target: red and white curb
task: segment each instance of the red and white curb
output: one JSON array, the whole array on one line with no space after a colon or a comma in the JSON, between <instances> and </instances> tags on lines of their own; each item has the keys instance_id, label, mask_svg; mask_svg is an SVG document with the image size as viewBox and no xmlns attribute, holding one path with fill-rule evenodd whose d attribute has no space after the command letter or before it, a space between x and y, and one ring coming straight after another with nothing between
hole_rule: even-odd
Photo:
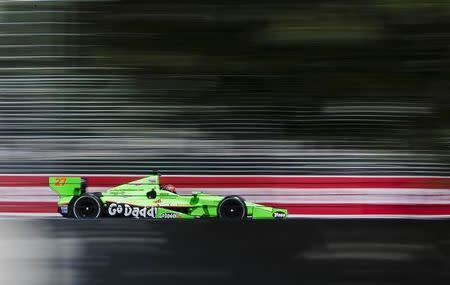
<instances>
[{"instance_id":1,"label":"red and white curb","mask_svg":"<svg viewBox=\"0 0 450 285\"><path fill-rule=\"evenodd\" d=\"M166 175L161 177L161 183L175 185L179 194L189 194L193 191L201 191L212 194L221 195L239 195L250 201L276 207L287 209L290 217L316 218L450 218L450 177L434 176L293 176L249 176L239 175L235 176L213 175ZM56 195L48 188L48 177L59 174L47 175L0 175L0 215L14 214L37 215L54 215L56 210ZM75 174L66 176L81 176L86 178L88 186L87 190L91 192L102 191L112 187L138 179L144 176L130 175L86 175Z\"/></svg>"}]
</instances>

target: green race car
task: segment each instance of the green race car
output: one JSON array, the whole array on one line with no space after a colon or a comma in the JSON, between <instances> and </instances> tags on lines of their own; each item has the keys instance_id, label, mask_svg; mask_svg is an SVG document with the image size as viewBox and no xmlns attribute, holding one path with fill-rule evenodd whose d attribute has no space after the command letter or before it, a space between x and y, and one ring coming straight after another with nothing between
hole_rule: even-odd
<instances>
[{"instance_id":1,"label":"green race car","mask_svg":"<svg viewBox=\"0 0 450 285\"><path fill-rule=\"evenodd\" d=\"M204 218L240 219L252 218L257 219L280 219L287 218L287 210L268 207L246 201L238 196L229 196L225 197L208 195L201 192L194 192L190 195L178 195L172 185L159 185L159 174L155 173L144 178L109 189L104 192L90 193L86 192L86 180L81 177L49 177L50 188L58 194L58 211L62 216L77 219L95 219L103 217L122 217L156 219L174 219L179 218L183 219Z\"/></svg>"}]
</instances>

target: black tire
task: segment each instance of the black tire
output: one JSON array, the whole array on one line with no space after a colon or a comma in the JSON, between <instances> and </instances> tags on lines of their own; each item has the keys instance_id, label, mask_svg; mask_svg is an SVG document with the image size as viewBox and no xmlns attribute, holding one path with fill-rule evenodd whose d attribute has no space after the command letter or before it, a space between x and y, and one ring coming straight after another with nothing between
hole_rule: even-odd
<instances>
[{"instance_id":1,"label":"black tire","mask_svg":"<svg viewBox=\"0 0 450 285\"><path fill-rule=\"evenodd\" d=\"M96 219L102 216L103 210L103 204L99 197L91 194L86 193L74 199L72 209L73 217L76 219Z\"/></svg>"},{"instance_id":2,"label":"black tire","mask_svg":"<svg viewBox=\"0 0 450 285\"><path fill-rule=\"evenodd\" d=\"M245 219L247 216L247 208L245 202L241 197L237 196L226 196L218 205L217 210L217 214L218 218L223 219Z\"/></svg>"}]
</instances>

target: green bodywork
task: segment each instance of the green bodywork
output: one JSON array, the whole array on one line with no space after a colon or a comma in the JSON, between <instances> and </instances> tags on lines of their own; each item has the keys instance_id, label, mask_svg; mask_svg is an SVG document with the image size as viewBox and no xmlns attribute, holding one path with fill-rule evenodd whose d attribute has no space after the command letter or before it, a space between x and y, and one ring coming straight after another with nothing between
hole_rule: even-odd
<instances>
[{"instance_id":1,"label":"green bodywork","mask_svg":"<svg viewBox=\"0 0 450 285\"><path fill-rule=\"evenodd\" d=\"M112 216L116 214L118 209L118 205L125 206L130 210L134 207L152 209L152 218L176 218L189 219L205 217L210 218L214 218L218 217L218 205L225 197L205 194L201 192L194 192L190 195L181 195L162 189L159 182L159 175L151 175L141 179L109 189L97 196L102 201L103 212L105 216ZM58 194L58 205L59 209L66 209L66 216L70 216L71 209L70 208L71 203L84 192L84 180L80 177L49 177L49 187ZM245 201L245 205L247 208L247 217L255 219L264 219L287 218L287 210L269 207Z\"/></svg>"}]
</instances>

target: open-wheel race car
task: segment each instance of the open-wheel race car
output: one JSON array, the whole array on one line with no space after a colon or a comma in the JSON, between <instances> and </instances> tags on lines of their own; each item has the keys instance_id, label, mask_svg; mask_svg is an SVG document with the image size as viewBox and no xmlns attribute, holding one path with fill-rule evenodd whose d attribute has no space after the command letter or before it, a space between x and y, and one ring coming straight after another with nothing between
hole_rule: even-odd
<instances>
[{"instance_id":1,"label":"open-wheel race car","mask_svg":"<svg viewBox=\"0 0 450 285\"><path fill-rule=\"evenodd\" d=\"M205 194L201 192L194 192L190 195L178 195L173 185L160 185L159 174L155 173L144 178L111 188L104 192L86 193L86 180L81 177L49 177L49 187L58 194L58 212L64 217L79 219L95 219L105 217L120 217L158 219L182 219L205 218L238 219L281 219L287 217L287 210L274 208L249 202L238 196L228 196L224 197Z\"/></svg>"}]
</instances>

